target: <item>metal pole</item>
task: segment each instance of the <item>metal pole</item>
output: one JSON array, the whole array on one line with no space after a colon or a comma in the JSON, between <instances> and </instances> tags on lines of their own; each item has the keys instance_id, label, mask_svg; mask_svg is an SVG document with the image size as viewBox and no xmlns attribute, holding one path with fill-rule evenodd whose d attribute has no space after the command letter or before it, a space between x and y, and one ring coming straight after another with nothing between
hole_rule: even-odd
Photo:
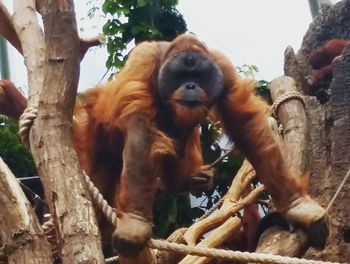
<instances>
[{"instance_id":1,"label":"metal pole","mask_svg":"<svg viewBox=\"0 0 350 264\"><path fill-rule=\"evenodd\" d=\"M312 18L313 18L318 15L321 11L321 9L327 7L331 7L333 5L331 1L329 0L308 0L311 14Z\"/></svg>"},{"instance_id":2,"label":"metal pole","mask_svg":"<svg viewBox=\"0 0 350 264\"><path fill-rule=\"evenodd\" d=\"M319 0L308 0L311 14L312 18L316 17L315 16L319 14L320 8L320 4Z\"/></svg>"},{"instance_id":3,"label":"metal pole","mask_svg":"<svg viewBox=\"0 0 350 264\"><path fill-rule=\"evenodd\" d=\"M10 79L9 58L8 55L7 42L4 38L4 37L0 35L0 62L1 78L4 79Z\"/></svg>"}]
</instances>

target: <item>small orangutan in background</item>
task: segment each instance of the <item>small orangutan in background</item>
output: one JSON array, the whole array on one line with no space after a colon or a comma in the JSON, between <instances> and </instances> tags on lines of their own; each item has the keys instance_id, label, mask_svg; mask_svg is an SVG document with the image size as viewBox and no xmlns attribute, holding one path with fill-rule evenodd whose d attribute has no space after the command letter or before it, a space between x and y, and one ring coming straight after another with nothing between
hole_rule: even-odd
<instances>
[{"instance_id":1,"label":"small orangutan in background","mask_svg":"<svg viewBox=\"0 0 350 264\"><path fill-rule=\"evenodd\" d=\"M340 56L343 50L350 42L350 40L340 39L333 39L328 41L323 45L312 52L309 59L309 63L312 69L310 74L307 79L307 82L310 87L314 87L318 85L321 81L332 76L333 70L336 64L334 63L338 56Z\"/></svg>"},{"instance_id":2,"label":"small orangutan in background","mask_svg":"<svg viewBox=\"0 0 350 264\"><path fill-rule=\"evenodd\" d=\"M306 184L300 181L298 175L291 175L280 148L268 124L265 112L267 105L255 95L255 84L250 80L242 79L237 73L230 61L220 52L207 47L193 35L187 34L178 37L171 42L143 42L136 46L129 56L125 65L113 81L87 91L78 98L75 109L74 140L81 165L110 204L118 210L118 225L112 236L113 244L122 258L135 256L140 252L152 234L153 203L157 189L161 188L167 191L198 191L210 188L212 181L212 171L203 162L200 141L200 124L210 114L216 121L220 121L228 136L236 145L252 164L261 180L271 195L276 209L291 221L302 225L309 231L311 245L320 248L324 246L328 233L327 217L324 209L308 196ZM103 238L111 238L112 226L97 212L98 220Z\"/></svg>"}]
</instances>

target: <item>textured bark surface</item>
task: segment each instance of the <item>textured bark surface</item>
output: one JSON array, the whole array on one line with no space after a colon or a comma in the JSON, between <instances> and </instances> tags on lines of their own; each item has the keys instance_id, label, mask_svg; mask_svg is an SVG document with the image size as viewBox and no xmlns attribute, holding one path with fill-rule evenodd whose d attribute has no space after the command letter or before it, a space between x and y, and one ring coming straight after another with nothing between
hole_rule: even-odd
<instances>
[{"instance_id":1,"label":"textured bark surface","mask_svg":"<svg viewBox=\"0 0 350 264\"><path fill-rule=\"evenodd\" d=\"M157 254L157 259L159 264L175 264L179 262L185 255L174 251L158 251ZM186 242L184 238L184 233L186 232L186 228L180 228L173 232L167 239L168 242L175 242L181 244L186 244Z\"/></svg>"},{"instance_id":2,"label":"textured bark surface","mask_svg":"<svg viewBox=\"0 0 350 264\"><path fill-rule=\"evenodd\" d=\"M11 22L11 16L2 1L0 3L0 29L1 35L11 43L21 54L23 53L20 41Z\"/></svg>"},{"instance_id":3,"label":"textured bark surface","mask_svg":"<svg viewBox=\"0 0 350 264\"><path fill-rule=\"evenodd\" d=\"M63 263L104 263L101 243L92 205L88 194L84 187L83 177L72 142L72 115L76 92L79 73L80 51L79 41L77 33L73 1L66 0L56 1L42 1L40 9L43 18L45 37L37 21L37 15L35 11L35 1L25 1L19 0L14 3L15 17L15 27L21 41L28 71L29 83L29 107L38 104L38 116L31 130L30 139L31 149L35 163L44 186L46 198L49 202L50 210L56 224L61 255Z\"/></svg>"},{"instance_id":4,"label":"textured bark surface","mask_svg":"<svg viewBox=\"0 0 350 264\"><path fill-rule=\"evenodd\" d=\"M329 160L331 165L330 170L330 179L327 185L323 187L323 191L327 193L329 197L333 196L339 185L350 167L350 74L350 47L348 47L343 54L342 59L339 60L333 73L333 78L330 89L332 91L329 103L330 107L330 116L329 118L331 126L330 135L330 155ZM328 247L322 252L322 256L328 259L333 260L350 261L350 210L349 206L350 202L350 182L348 181L343 188L334 204L329 212L331 217L332 228L331 232L332 236ZM332 190L330 194L328 190Z\"/></svg>"},{"instance_id":5,"label":"textured bark surface","mask_svg":"<svg viewBox=\"0 0 350 264\"><path fill-rule=\"evenodd\" d=\"M283 143L285 151L284 152L290 168L294 177L306 177L305 173L307 169L306 146L307 123L304 105L299 99L291 99L281 104L276 113L283 126ZM274 226L267 229L260 237L256 252L265 253L295 257L301 257L305 253L309 246L307 233L298 227L293 233L292 233L277 226ZM289 93L297 91L297 85L293 78L286 76L282 76L273 80L269 85L273 101L276 101L280 97Z\"/></svg>"},{"instance_id":6,"label":"textured bark surface","mask_svg":"<svg viewBox=\"0 0 350 264\"><path fill-rule=\"evenodd\" d=\"M229 190L228 191L223 204L220 209L214 212L206 218L194 224L185 232L184 237L188 244L195 244L198 246L217 248L239 231L242 225L242 220L235 214L245 205L256 201L258 195L254 195L245 202L239 199L242 197L244 191L255 176L255 172L251 164L246 159L234 178ZM212 259L204 257L187 255L179 264L202 264L207 263ZM206 232L208 232L208 236L206 237L198 243L196 243L198 237Z\"/></svg>"},{"instance_id":7,"label":"textured bark surface","mask_svg":"<svg viewBox=\"0 0 350 264\"><path fill-rule=\"evenodd\" d=\"M258 246L256 252L262 253L266 253L284 256L297 257L302 257L308 248L309 247L307 234L301 229L297 228L294 232L290 232L283 229L277 226L274 226L269 228L264 232L260 238Z\"/></svg>"},{"instance_id":8,"label":"textured bark surface","mask_svg":"<svg viewBox=\"0 0 350 264\"><path fill-rule=\"evenodd\" d=\"M306 144L307 126L307 122L304 104L300 99L290 99L282 103L277 112L278 120L282 123L283 129L283 139L285 150L286 148L285 154L292 173L297 177L304 177L307 170L306 154L307 150ZM275 101L282 96L287 95L292 92L298 92L297 84L294 79L287 76L282 76L274 79L269 85L269 87L271 92L272 100Z\"/></svg>"},{"instance_id":9,"label":"textured bark surface","mask_svg":"<svg viewBox=\"0 0 350 264\"><path fill-rule=\"evenodd\" d=\"M326 207L333 196L350 166L350 51L349 47L343 52L342 57L336 64L333 74L333 79L324 81L319 87L317 91L310 90L305 81L310 69L308 63L309 58L312 51L323 44L328 40L336 38L350 39L350 0L343 0L330 9L323 10L322 14L314 19L305 35L302 46L295 55L290 48L285 51L285 74L293 77L298 80L304 92L310 95L307 99L308 141L309 165L311 174L310 181L310 193L318 200L322 206ZM331 235L325 249L320 252L309 250L306 256L324 260L350 262L350 211L349 207L350 199L350 183L347 182L329 213L331 225Z\"/></svg>"},{"instance_id":10,"label":"textured bark surface","mask_svg":"<svg viewBox=\"0 0 350 264\"><path fill-rule=\"evenodd\" d=\"M321 14L315 17L304 37L300 48L295 55L292 47L288 47L285 52L285 60L284 69L285 75L293 77L298 82L302 88L303 92L309 95L314 95L323 103L329 100L329 97L331 92L329 88L330 82L329 78L321 82L317 90L315 90L308 86L306 80L310 73L309 60L312 51L321 46L331 39L350 39L350 0L344 0L329 8L323 9Z\"/></svg>"},{"instance_id":11,"label":"textured bark surface","mask_svg":"<svg viewBox=\"0 0 350 264\"><path fill-rule=\"evenodd\" d=\"M17 180L0 157L0 225L1 227L0 232L2 252L7 255L7 259L8 263L27 264L25 263L42 264L50 264L52 261L50 246L42 230L39 222L30 204L22 190ZM3 258L5 264L5 255Z\"/></svg>"}]
</instances>

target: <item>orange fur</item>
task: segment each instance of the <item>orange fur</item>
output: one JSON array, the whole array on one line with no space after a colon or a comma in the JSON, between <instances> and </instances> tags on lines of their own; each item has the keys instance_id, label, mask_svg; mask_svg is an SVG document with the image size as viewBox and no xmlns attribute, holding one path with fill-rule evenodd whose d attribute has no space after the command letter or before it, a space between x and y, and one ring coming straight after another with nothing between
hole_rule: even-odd
<instances>
[{"instance_id":1,"label":"orange fur","mask_svg":"<svg viewBox=\"0 0 350 264\"><path fill-rule=\"evenodd\" d=\"M274 200L275 205L281 210L285 210L290 203L296 198L305 194L307 187L299 179L298 175L296 177L290 174L280 148L274 135L268 125L266 110L268 107L264 101L255 95L255 84L252 80L241 79L235 71L233 66L223 55L216 51L212 51L213 58L220 67L224 73L225 78L226 95L217 106L215 115L220 119L227 133L253 165L259 177L271 194Z\"/></svg>"},{"instance_id":2,"label":"orange fur","mask_svg":"<svg viewBox=\"0 0 350 264\"><path fill-rule=\"evenodd\" d=\"M350 42L350 40L340 39L333 39L328 41L323 45L315 50L310 54L309 63L311 67L310 73L307 79L307 82L310 87L314 88L323 80L332 76L335 65L334 61L335 61L337 57L341 55L344 49Z\"/></svg>"},{"instance_id":3,"label":"orange fur","mask_svg":"<svg viewBox=\"0 0 350 264\"><path fill-rule=\"evenodd\" d=\"M240 78L233 66L225 56L217 51L208 49L192 35L183 35L171 42L145 42L138 45L131 53L124 67L111 82L86 92L87 99L78 101L75 111L76 122L74 123L75 141L81 164L111 205L118 208L121 222L114 234L118 248L143 245L151 234L152 208L154 196L160 180L162 186L168 190L180 190L191 184L191 180L200 177L204 167L201 153L199 123L207 117L209 112L221 121L230 139L234 141L253 165L262 181L271 194L277 208L281 211L286 211L296 201L302 201L306 191L306 185L290 173L279 146L267 123L266 109L267 105L254 94L254 82ZM195 51L215 62L223 74L224 82L224 93L211 109L205 104L192 109L176 103L177 93L173 93L168 102L161 104L157 89L157 80L160 67L170 58L176 57L181 51ZM292 216L302 222L304 218L297 209ZM203 94L203 102L207 100ZM169 111L174 116L168 116ZM101 224L106 228L106 223Z\"/></svg>"},{"instance_id":4,"label":"orange fur","mask_svg":"<svg viewBox=\"0 0 350 264\"><path fill-rule=\"evenodd\" d=\"M350 40L340 39L333 39L328 41L323 45L312 52L309 59L309 62L313 69L320 69L332 63L333 59L341 54L343 50L350 42Z\"/></svg>"},{"instance_id":5,"label":"orange fur","mask_svg":"<svg viewBox=\"0 0 350 264\"><path fill-rule=\"evenodd\" d=\"M118 246L128 254L128 248L134 247L136 253L151 235L152 208L154 196L160 180L162 186L168 190L186 190L195 183L201 185L208 176L201 154L199 123L209 115L220 120L229 137L241 150L253 165L258 175L270 193L277 209L291 219L300 223L307 227L324 220L325 211L307 195L306 184L298 175L291 175L278 143L268 125L266 113L267 105L254 94L254 82L240 78L230 61L220 52L209 49L194 36L185 34L180 36L171 42L145 42L138 45L131 53L125 65L113 81L87 91L78 98L75 108L74 121L74 141L81 165L110 204L118 209L120 220L118 227L113 236L117 238ZM202 102L199 106L188 108L181 104L177 103L178 95L172 91L169 102L161 102L157 80L162 65L182 52L194 52L214 62L220 69L215 74L220 85L222 72L224 83L224 90L211 108L207 95L199 96ZM110 238L113 229L97 211L98 219L104 239ZM7 94L13 102L20 101L20 111L15 110L17 115L24 110L23 98L16 95L12 87ZM316 245L322 245L324 237L315 236ZM9 102L0 100L0 111L3 105ZM0 85L5 89L7 84L2 81Z\"/></svg>"},{"instance_id":6,"label":"orange fur","mask_svg":"<svg viewBox=\"0 0 350 264\"><path fill-rule=\"evenodd\" d=\"M124 186L129 192L120 191L120 187L128 183L120 180L120 175L127 173L123 165L123 150L127 134L128 119L135 114L140 114L151 120L151 126L152 142L147 159L152 166L154 175L149 182L153 185L154 179L159 178L164 186L168 189L179 189L187 183L189 176L196 173L203 164L200 145L198 128L193 129L185 142L180 142L161 131L155 120L158 113L162 109L157 109L155 99L156 95L154 84L157 72L160 66L160 60L162 53L170 45L166 43L146 42L139 45L132 51L124 68L119 72L114 80L102 86L87 91L83 97L77 101L75 110L74 139L82 168L88 173L96 185L112 206L117 207L122 212L128 208L128 203L141 203L144 207L144 202L153 203L149 200L154 192L153 188L147 189L148 182L132 187ZM197 123L206 116L207 109L200 110L197 114L178 107L175 115L179 124L191 119L188 124ZM96 157L99 153L106 164L114 163L115 172L103 167L104 164L96 164ZM176 157L179 151L184 153L172 164L167 164L167 157ZM102 230L103 235L107 237L111 227L106 227L107 231ZM150 194L142 199L143 194ZM151 221L151 215L146 217ZM139 198L140 202L134 201ZM135 207L130 210L135 211Z\"/></svg>"}]
</instances>

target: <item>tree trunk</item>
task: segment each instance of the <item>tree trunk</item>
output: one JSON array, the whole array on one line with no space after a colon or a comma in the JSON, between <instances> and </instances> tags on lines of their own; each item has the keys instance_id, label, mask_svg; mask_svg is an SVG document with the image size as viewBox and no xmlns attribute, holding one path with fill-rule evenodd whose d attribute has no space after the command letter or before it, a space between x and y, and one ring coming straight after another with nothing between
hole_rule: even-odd
<instances>
[{"instance_id":1,"label":"tree trunk","mask_svg":"<svg viewBox=\"0 0 350 264\"><path fill-rule=\"evenodd\" d=\"M46 198L49 202L50 210L56 224L61 255L63 263L104 263L99 233L89 195L84 187L83 178L78 159L72 144L72 115L75 99L79 74L80 50L79 41L77 33L73 1L66 0L56 1L51 0L41 1L40 11L43 17L45 37L44 42L43 34L38 24L35 9L35 1L16 0L14 5L15 15L15 27L21 41L28 71L29 81L29 107L38 104L38 116L30 132L30 144L35 163L44 186ZM36 43L31 43L32 39Z\"/></svg>"},{"instance_id":2,"label":"tree trunk","mask_svg":"<svg viewBox=\"0 0 350 264\"><path fill-rule=\"evenodd\" d=\"M350 167L350 74L350 46L343 53L342 58L337 65L333 73L333 80L330 87L332 92L329 103L330 107L329 117L330 125L330 155L329 160L330 164L329 179L326 184L319 187L328 198L333 196ZM332 236L328 248L324 250L323 255L330 259L335 260L350 261L350 210L349 206L350 202L350 181L348 181L342 189L335 202L330 209L329 213L331 217L332 228L331 232Z\"/></svg>"},{"instance_id":3,"label":"tree trunk","mask_svg":"<svg viewBox=\"0 0 350 264\"><path fill-rule=\"evenodd\" d=\"M48 264L52 263L52 260L50 246L42 230L39 222L30 204L22 190L17 180L0 157L0 210L1 242L2 252L6 254L8 259L8 263L25 264L27 263Z\"/></svg>"},{"instance_id":4,"label":"tree trunk","mask_svg":"<svg viewBox=\"0 0 350 264\"><path fill-rule=\"evenodd\" d=\"M305 141L306 139L307 125L306 117L303 103L298 99L291 99L281 104L276 113L283 126L283 140L281 143L284 147L285 152L284 152L293 176L298 177L306 177L305 173L307 169L306 146ZM309 242L307 233L297 226L293 233L278 226L273 226L264 231L259 240L256 250L256 252L295 257L302 257L309 247ZM280 76L282 77L275 78L269 85L273 102L282 96L297 91L297 85L293 78L286 76Z\"/></svg>"},{"instance_id":5,"label":"tree trunk","mask_svg":"<svg viewBox=\"0 0 350 264\"><path fill-rule=\"evenodd\" d=\"M285 74L293 77L300 82L303 91L311 96L306 97L308 126L308 140L309 166L311 174L310 181L310 193L326 208L347 172L350 166L350 47L346 48L335 67L332 80L323 82L316 90L311 90L306 83L305 78L309 72L308 60L312 51L323 44L328 40L336 38L350 39L350 0L343 0L328 10L324 10L322 15L316 17L305 35L302 45L296 55L288 48L285 57ZM320 252L313 250L307 251L307 257L331 261L350 262L350 211L349 207L350 199L350 183L347 182L329 212L330 220L330 237L325 249Z\"/></svg>"}]
</instances>

